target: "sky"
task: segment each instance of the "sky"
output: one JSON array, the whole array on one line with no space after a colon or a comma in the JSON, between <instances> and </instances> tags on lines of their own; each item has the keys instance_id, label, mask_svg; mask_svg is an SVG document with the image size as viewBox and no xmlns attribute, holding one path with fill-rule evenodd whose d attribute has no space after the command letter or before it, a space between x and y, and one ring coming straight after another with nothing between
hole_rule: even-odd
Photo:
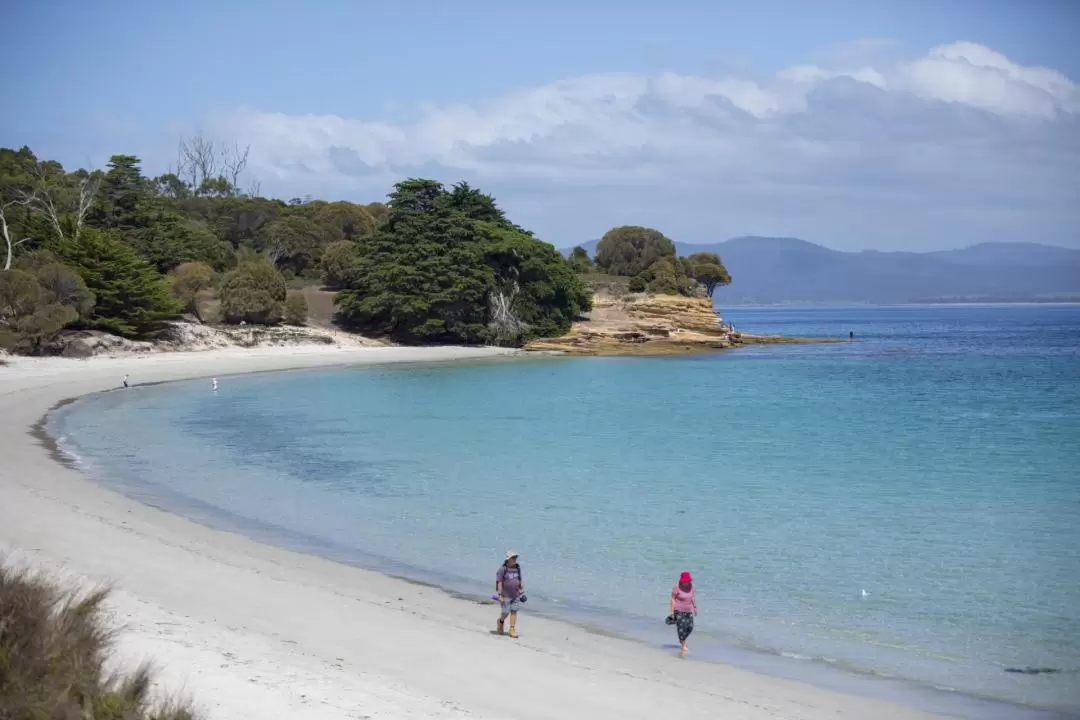
<instances>
[{"instance_id":1,"label":"sky","mask_svg":"<svg viewBox=\"0 0 1080 720\"><path fill-rule=\"evenodd\" d=\"M1080 0L855 0L727 2L723 0L601 0L533 3L457 0L279 2L271 0L161 2L1 0L6 33L0 52L4 75L0 146L30 146L37 155L74 167L103 167L116 152L139 155L149 176L174 167L179 139L198 133L223 144L251 147L246 182L271 196L375 201L408 176L468 182L494 195L513 220L561 248L598 237L615 225L647 225L683 242L714 242L741 235L793 236L842 250L936 250L989 241L1029 241L1080 247Z\"/></svg>"}]
</instances>

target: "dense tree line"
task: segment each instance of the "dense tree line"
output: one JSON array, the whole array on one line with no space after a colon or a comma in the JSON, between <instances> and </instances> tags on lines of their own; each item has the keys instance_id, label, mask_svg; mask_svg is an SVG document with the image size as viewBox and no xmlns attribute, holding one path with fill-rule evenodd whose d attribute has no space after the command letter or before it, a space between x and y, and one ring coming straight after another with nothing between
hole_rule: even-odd
<instances>
[{"instance_id":1,"label":"dense tree line","mask_svg":"<svg viewBox=\"0 0 1080 720\"><path fill-rule=\"evenodd\" d=\"M491 197L461 182L449 190L433 180L414 179L397 184L389 199L386 219L371 237L358 243L355 257L339 261L344 269L333 271L343 289L337 298L341 322L362 331L384 334L406 342L492 342L512 345L529 337L558 335L567 331L573 319L591 307L591 296L571 266L551 245L536 240L530 232L510 222Z\"/></svg>"},{"instance_id":2,"label":"dense tree line","mask_svg":"<svg viewBox=\"0 0 1080 720\"><path fill-rule=\"evenodd\" d=\"M303 295L288 287L321 284L338 292L338 319L344 326L409 342L521 343L531 337L563 333L577 315L588 310L591 298L570 262L526 230L509 221L491 197L463 183L448 189L431 180L410 180L397 185L386 203L328 202L299 197L287 202L258 196L257 186L244 191L237 185L246 165L247 151L219 147L199 137L182 141L177 169L157 177L144 176L138 157L115 154L104 171L66 171L59 163L39 159L28 149L0 149L0 233L4 239L0 268L0 348L27 353L41 352L50 338L64 328L98 329L132 338L153 337L184 312L206 322L303 323L307 313Z\"/></svg>"}]
</instances>

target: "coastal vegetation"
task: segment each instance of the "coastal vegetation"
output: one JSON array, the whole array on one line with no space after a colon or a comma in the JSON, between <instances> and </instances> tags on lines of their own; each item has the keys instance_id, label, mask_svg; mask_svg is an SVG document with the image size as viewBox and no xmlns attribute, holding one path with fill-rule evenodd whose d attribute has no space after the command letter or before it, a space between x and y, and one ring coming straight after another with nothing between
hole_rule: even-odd
<instances>
[{"instance_id":1,"label":"coastal vegetation","mask_svg":"<svg viewBox=\"0 0 1080 720\"><path fill-rule=\"evenodd\" d=\"M309 302L316 301L317 324L333 323L345 329L409 344L492 344L515 346L568 333L572 323L590 311L597 277L617 278L630 291L705 297L731 279L718 256L709 252L678 259L673 242L655 229L616 227L601 239L595 259L579 247L568 258L507 217L493 197L463 182L449 187L429 179L408 179L394 186L385 202L358 203L297 198L286 201L259 196L258 187L240 188L248 153L195 137L181 141L176 168L162 175L148 178L134 155L114 155L104 170L67 172L58 162L38 159L29 148L0 150L0 232L5 240L0 268L0 349L29 355L55 351L54 337L66 330L93 330L138 340L159 338L178 317L196 322L255 325L310 325ZM332 317L323 311L331 296L335 305Z\"/></svg>"},{"instance_id":2,"label":"coastal vegetation","mask_svg":"<svg viewBox=\"0 0 1080 720\"><path fill-rule=\"evenodd\" d=\"M636 226L621 226L608 231L597 244L595 261L589 258L587 251L581 247L573 248L569 260L578 273L587 275L595 273L628 278L627 287L628 292L649 292L657 294L680 295L688 297L712 296L716 288L731 283L731 276L718 255L710 252L695 253L686 257L677 257L674 242L655 229Z\"/></svg>"},{"instance_id":3,"label":"coastal vegetation","mask_svg":"<svg viewBox=\"0 0 1080 720\"><path fill-rule=\"evenodd\" d=\"M64 586L40 575L0 564L0 718L20 719L25 718L92 718L96 720L194 720L196 714L189 704L152 698L153 675L147 664L128 674L111 672L107 667L115 632L108 622L105 590L85 591Z\"/></svg>"}]
</instances>

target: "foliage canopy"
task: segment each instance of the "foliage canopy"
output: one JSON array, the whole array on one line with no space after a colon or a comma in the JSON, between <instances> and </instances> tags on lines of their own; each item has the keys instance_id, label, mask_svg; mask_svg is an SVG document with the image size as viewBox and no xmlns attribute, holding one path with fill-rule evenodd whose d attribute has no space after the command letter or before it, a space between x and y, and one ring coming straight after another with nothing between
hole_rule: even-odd
<instances>
[{"instance_id":1,"label":"foliage canopy","mask_svg":"<svg viewBox=\"0 0 1080 720\"><path fill-rule=\"evenodd\" d=\"M361 242L353 278L337 298L339 320L347 326L412 343L521 343L529 337L565 333L574 317L588 309L591 298L567 261L553 248L507 220L491 197L461 182L448 191L436 180L412 179L397 184L389 199L389 213L385 222L370 239Z\"/></svg>"}]
</instances>

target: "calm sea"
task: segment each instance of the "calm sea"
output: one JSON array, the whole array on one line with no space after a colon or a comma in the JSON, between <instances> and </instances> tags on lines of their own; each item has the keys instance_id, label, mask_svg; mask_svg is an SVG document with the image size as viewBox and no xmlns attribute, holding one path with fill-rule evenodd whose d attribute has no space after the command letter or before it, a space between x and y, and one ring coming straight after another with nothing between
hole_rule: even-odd
<instances>
[{"instance_id":1,"label":"calm sea","mask_svg":"<svg viewBox=\"0 0 1080 720\"><path fill-rule=\"evenodd\" d=\"M713 355L672 359L544 359L444 366L343 369L223 378L215 395L206 379L88 397L53 414L50 430L99 480L145 501L265 540L485 595L505 549L520 551L530 593L529 609L620 631L669 653L674 639L663 624L669 590L682 569L695 573L701 609L694 656L899 699L972 718L1041 716L1018 706L979 703L972 696L1080 713L1080 305L733 309L724 315L745 332L856 338L841 344L757 347ZM1050 668L1057 672L1021 675L1005 668Z\"/></svg>"}]
</instances>

